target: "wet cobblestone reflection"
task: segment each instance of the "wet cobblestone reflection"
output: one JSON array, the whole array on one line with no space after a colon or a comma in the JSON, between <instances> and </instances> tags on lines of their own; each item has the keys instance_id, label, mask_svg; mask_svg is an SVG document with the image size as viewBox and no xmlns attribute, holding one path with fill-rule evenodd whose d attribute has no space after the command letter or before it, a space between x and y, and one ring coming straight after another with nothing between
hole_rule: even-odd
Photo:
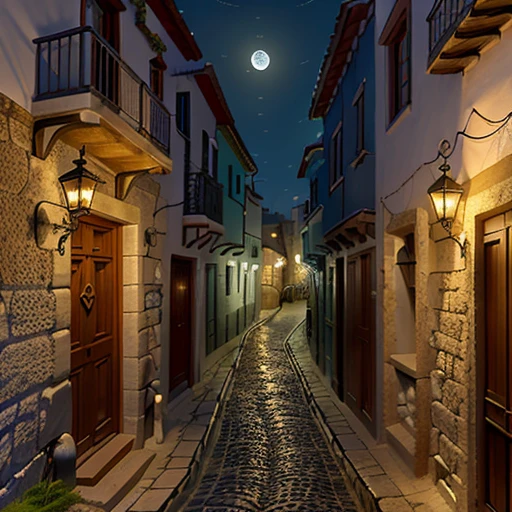
<instances>
[{"instance_id":1,"label":"wet cobblestone reflection","mask_svg":"<svg viewBox=\"0 0 512 512\"><path fill-rule=\"evenodd\" d=\"M286 336L301 318L296 314L281 314L252 334L247 341L226 407L218 440L200 483L184 508L185 512L256 511L357 511L356 507L324 438L318 428L303 397L300 384L284 352L283 343Z\"/></svg>"}]
</instances>

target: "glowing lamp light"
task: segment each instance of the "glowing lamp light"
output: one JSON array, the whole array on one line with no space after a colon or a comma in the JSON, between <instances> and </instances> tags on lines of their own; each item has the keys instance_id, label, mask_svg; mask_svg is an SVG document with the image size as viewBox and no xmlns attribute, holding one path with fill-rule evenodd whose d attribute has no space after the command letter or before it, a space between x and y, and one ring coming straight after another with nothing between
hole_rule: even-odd
<instances>
[{"instance_id":1,"label":"glowing lamp light","mask_svg":"<svg viewBox=\"0 0 512 512\"><path fill-rule=\"evenodd\" d=\"M257 264L253 264L251 268L253 272L255 272L259 269L259 265Z\"/></svg>"},{"instance_id":2,"label":"glowing lamp light","mask_svg":"<svg viewBox=\"0 0 512 512\"><path fill-rule=\"evenodd\" d=\"M465 235L460 239L452 235L452 226L457 214L458 207L464 191L462 186L454 181L447 174L451 167L446 163L446 157L444 162L439 169L443 175L431 185L428 190L437 219L448 234L448 238L453 240L460 246L461 252L461 258L465 257L467 241Z\"/></svg>"},{"instance_id":3,"label":"glowing lamp light","mask_svg":"<svg viewBox=\"0 0 512 512\"><path fill-rule=\"evenodd\" d=\"M437 218L442 224L447 223L451 225L456 216L460 200L463 193L463 187L450 178L447 173L450 169L449 164L444 164L439 168L443 174L428 190Z\"/></svg>"},{"instance_id":4,"label":"glowing lamp light","mask_svg":"<svg viewBox=\"0 0 512 512\"><path fill-rule=\"evenodd\" d=\"M295 257L295 262L298 264L302 263L301 262L301 258L300 254L296 254Z\"/></svg>"},{"instance_id":5,"label":"glowing lamp light","mask_svg":"<svg viewBox=\"0 0 512 512\"><path fill-rule=\"evenodd\" d=\"M248 270L248 262L243 262L242 264L242 268L244 272L247 272Z\"/></svg>"},{"instance_id":6,"label":"glowing lamp light","mask_svg":"<svg viewBox=\"0 0 512 512\"><path fill-rule=\"evenodd\" d=\"M276 239L278 237L277 233L273 232L272 232L270 236L272 237L270 238Z\"/></svg>"},{"instance_id":7,"label":"glowing lamp light","mask_svg":"<svg viewBox=\"0 0 512 512\"><path fill-rule=\"evenodd\" d=\"M59 177L59 181L63 189L67 208L71 215L78 215L79 212L88 213L91 208L96 188L98 183L103 183L103 181L84 167L87 161L83 158L85 153L84 146L80 151L80 158L72 162L77 166L72 170Z\"/></svg>"}]
</instances>

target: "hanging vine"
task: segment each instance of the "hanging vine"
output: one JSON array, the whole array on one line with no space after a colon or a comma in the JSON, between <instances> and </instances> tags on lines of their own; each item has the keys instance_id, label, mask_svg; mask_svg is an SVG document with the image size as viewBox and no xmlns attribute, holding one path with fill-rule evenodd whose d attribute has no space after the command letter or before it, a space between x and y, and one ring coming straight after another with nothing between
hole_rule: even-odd
<instances>
[{"instance_id":1,"label":"hanging vine","mask_svg":"<svg viewBox=\"0 0 512 512\"><path fill-rule=\"evenodd\" d=\"M146 24L147 14L146 0L130 0L131 4L136 7L135 18L135 25L139 28L146 38L151 48L151 50L160 55L167 51L167 47L162 40L159 35L150 31Z\"/></svg>"}]
</instances>

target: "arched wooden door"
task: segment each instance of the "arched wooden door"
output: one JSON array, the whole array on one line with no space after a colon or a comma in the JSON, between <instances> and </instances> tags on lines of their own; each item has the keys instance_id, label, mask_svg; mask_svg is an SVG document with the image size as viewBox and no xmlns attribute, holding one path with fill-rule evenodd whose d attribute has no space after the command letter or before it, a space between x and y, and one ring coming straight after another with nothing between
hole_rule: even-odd
<instances>
[{"instance_id":1,"label":"arched wooden door","mask_svg":"<svg viewBox=\"0 0 512 512\"><path fill-rule=\"evenodd\" d=\"M71 380L73 399L73 418L72 433L77 445L77 455L79 456L110 435L119 432L120 416L120 345L119 341L120 289L120 230L117 224L92 216L81 218L78 230L72 235L71 290Z\"/></svg>"}]
</instances>

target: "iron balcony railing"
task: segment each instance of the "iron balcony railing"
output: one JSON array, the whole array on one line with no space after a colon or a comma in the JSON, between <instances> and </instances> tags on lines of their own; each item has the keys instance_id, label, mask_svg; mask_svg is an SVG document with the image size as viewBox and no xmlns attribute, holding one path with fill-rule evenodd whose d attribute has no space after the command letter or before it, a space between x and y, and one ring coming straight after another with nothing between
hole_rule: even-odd
<instances>
[{"instance_id":1,"label":"iron balcony railing","mask_svg":"<svg viewBox=\"0 0 512 512\"><path fill-rule=\"evenodd\" d=\"M101 96L112 109L126 118L140 132L148 137L168 154L170 149L170 114L159 99L142 80L120 57L116 50L91 27L80 27L74 29L39 38L33 41L37 46L37 68L35 101L87 92L93 92Z\"/></svg>"},{"instance_id":2,"label":"iron balcony railing","mask_svg":"<svg viewBox=\"0 0 512 512\"><path fill-rule=\"evenodd\" d=\"M184 211L185 215L204 215L210 219L220 224L223 222L223 186L216 181L209 175L203 172L197 172L193 173L189 173L186 183L186 198Z\"/></svg>"},{"instance_id":3,"label":"iron balcony railing","mask_svg":"<svg viewBox=\"0 0 512 512\"><path fill-rule=\"evenodd\" d=\"M438 0L434 6L427 19L429 26L429 50L431 54L437 55L442 47L455 31L462 21L467 15L474 4L476 0Z\"/></svg>"}]
</instances>

